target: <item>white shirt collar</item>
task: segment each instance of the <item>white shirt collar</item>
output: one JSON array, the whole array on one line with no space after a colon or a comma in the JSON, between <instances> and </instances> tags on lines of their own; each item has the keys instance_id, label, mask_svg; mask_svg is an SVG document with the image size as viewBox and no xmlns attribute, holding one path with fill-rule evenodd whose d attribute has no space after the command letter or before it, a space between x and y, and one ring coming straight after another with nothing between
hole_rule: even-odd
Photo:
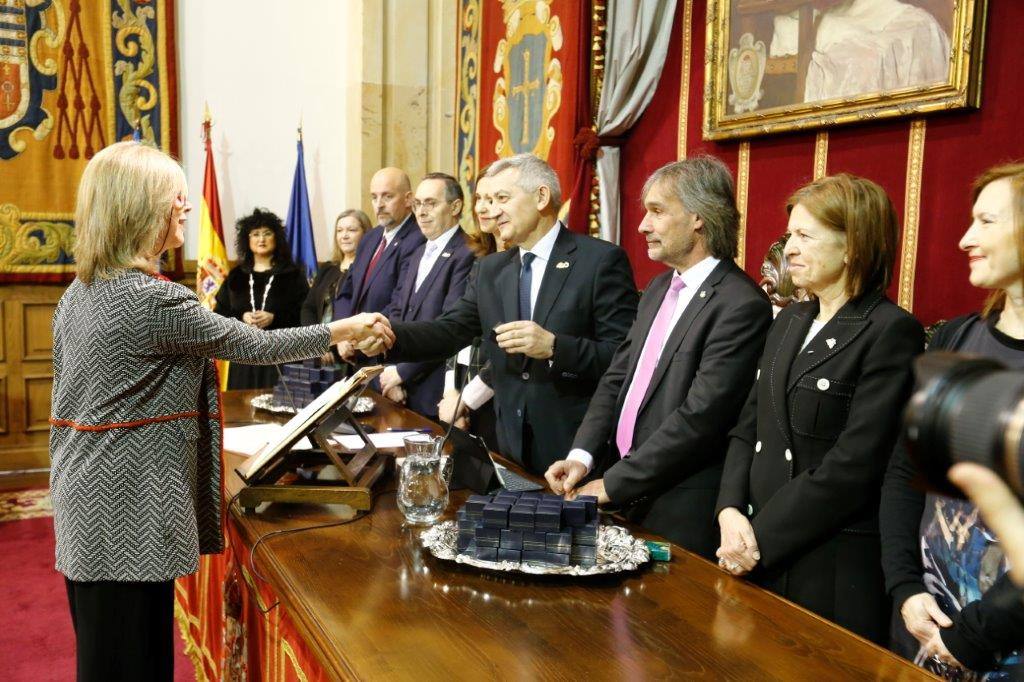
<instances>
[{"instance_id":1,"label":"white shirt collar","mask_svg":"<svg viewBox=\"0 0 1024 682\"><path fill-rule=\"evenodd\" d=\"M438 251L443 250L459 228L458 222L457 224L433 240L428 240L427 243L436 245L436 250Z\"/></svg>"},{"instance_id":2,"label":"white shirt collar","mask_svg":"<svg viewBox=\"0 0 1024 682\"><path fill-rule=\"evenodd\" d=\"M412 215L411 213L400 223L399 223L391 229L383 231L383 239L387 242L388 246L392 240L400 229L402 228Z\"/></svg>"},{"instance_id":3,"label":"white shirt collar","mask_svg":"<svg viewBox=\"0 0 1024 682\"><path fill-rule=\"evenodd\" d=\"M682 273L675 272L683 281L686 288L691 290L699 287L721 261L713 256L709 256L690 267Z\"/></svg>"},{"instance_id":4,"label":"white shirt collar","mask_svg":"<svg viewBox=\"0 0 1024 682\"><path fill-rule=\"evenodd\" d=\"M559 233L563 226L559 219L550 230L530 249L524 249L520 246L520 258L522 258L523 253L527 251L531 252L538 258L544 261L549 260L555 243Z\"/></svg>"}]
</instances>

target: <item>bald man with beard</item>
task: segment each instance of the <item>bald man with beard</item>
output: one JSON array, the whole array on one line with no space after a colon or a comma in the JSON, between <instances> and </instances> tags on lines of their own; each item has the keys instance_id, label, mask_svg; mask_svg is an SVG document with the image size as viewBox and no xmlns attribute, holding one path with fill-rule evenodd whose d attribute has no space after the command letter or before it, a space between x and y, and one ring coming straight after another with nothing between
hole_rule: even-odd
<instances>
[{"instance_id":1,"label":"bald man with beard","mask_svg":"<svg viewBox=\"0 0 1024 682\"><path fill-rule=\"evenodd\" d=\"M410 262L410 257L425 241L412 212L413 193L408 175L399 168L387 167L376 172L370 182L371 202L379 224L364 236L358 245L354 262L334 301L334 319L342 319L358 312L382 312L387 308ZM349 344L343 342L337 349L341 357L350 361L355 359L355 353Z\"/></svg>"}]
</instances>

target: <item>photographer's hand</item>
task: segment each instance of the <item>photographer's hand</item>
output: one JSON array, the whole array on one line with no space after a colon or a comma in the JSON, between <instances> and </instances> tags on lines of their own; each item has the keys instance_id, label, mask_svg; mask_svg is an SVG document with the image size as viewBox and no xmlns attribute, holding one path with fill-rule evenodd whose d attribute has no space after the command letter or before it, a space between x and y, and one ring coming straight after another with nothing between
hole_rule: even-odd
<instances>
[{"instance_id":1,"label":"photographer's hand","mask_svg":"<svg viewBox=\"0 0 1024 682\"><path fill-rule=\"evenodd\" d=\"M926 592L921 592L910 597L905 600L900 610L900 614L908 631L915 637L922 646L928 646L933 639L938 636L939 628L952 626L952 621L942 610L932 595Z\"/></svg>"},{"instance_id":2,"label":"photographer's hand","mask_svg":"<svg viewBox=\"0 0 1024 682\"><path fill-rule=\"evenodd\" d=\"M948 475L950 481L962 489L972 502L977 505L985 522L998 538L1001 546L1009 560L1009 571L1011 579L1018 587L1024 587L1024 507L1004 481L993 471L980 465L972 463L958 463L951 468Z\"/></svg>"}]
</instances>

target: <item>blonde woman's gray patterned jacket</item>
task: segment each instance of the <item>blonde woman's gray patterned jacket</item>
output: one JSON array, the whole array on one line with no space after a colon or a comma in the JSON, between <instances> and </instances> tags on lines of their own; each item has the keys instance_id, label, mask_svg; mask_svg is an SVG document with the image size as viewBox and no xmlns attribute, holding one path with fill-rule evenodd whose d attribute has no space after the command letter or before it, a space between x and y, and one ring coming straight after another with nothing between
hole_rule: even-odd
<instances>
[{"instance_id":1,"label":"blonde woman's gray patterned jacket","mask_svg":"<svg viewBox=\"0 0 1024 682\"><path fill-rule=\"evenodd\" d=\"M86 285L76 279L62 296L54 316L54 375L50 440L51 482L56 538L56 569L72 580L164 581L197 571L199 554L223 550L221 482L221 418L215 370L210 357L261 365L317 356L328 350L331 335L325 325L266 332L203 309L194 293L183 286L133 269L113 279Z\"/></svg>"}]
</instances>

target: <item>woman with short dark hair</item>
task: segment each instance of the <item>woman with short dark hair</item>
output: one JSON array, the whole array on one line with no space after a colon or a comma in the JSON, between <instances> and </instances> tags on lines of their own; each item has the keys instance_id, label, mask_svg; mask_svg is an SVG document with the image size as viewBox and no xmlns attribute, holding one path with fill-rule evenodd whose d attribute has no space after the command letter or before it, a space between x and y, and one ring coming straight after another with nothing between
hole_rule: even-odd
<instances>
[{"instance_id":1,"label":"woman with short dark hair","mask_svg":"<svg viewBox=\"0 0 1024 682\"><path fill-rule=\"evenodd\" d=\"M991 679L1016 679L1008 669L1020 665L1024 651L1024 610L1007 575L1008 565L999 542L980 518L973 503L923 491L913 483L918 474L901 440L895 448L882 488L881 511L882 555L886 584L899 617L894 632L894 650L934 673L945 674L952 668L965 667ZM958 244L969 260L971 285L991 292L982 311L952 319L935 332L928 351L955 351L995 359L1016 370L1024 368L1024 162L990 168L975 181L972 194L972 221Z\"/></svg>"},{"instance_id":2,"label":"woman with short dark hair","mask_svg":"<svg viewBox=\"0 0 1024 682\"><path fill-rule=\"evenodd\" d=\"M261 329L281 329L299 326L301 306L310 288L304 274L293 261L281 219L269 210L257 208L237 222L236 250L240 262L230 272L216 295L215 312ZM277 382L278 370L273 366L256 366L232 362L228 372L228 389L270 388Z\"/></svg>"},{"instance_id":3,"label":"woman with short dark hair","mask_svg":"<svg viewBox=\"0 0 1024 682\"><path fill-rule=\"evenodd\" d=\"M899 226L893 206L882 188L868 180L845 174L823 178L795 192L788 202L788 235L784 252L794 284L815 297L811 301L791 304L781 311L770 329L755 382L730 441L716 512L721 529L720 566L733 575L750 575L751 580L877 643L886 641L890 612L881 574L878 507L882 477L899 428L901 410L912 389L912 359L924 348L922 325L886 297L885 290L891 281Z\"/></svg>"}]
</instances>

